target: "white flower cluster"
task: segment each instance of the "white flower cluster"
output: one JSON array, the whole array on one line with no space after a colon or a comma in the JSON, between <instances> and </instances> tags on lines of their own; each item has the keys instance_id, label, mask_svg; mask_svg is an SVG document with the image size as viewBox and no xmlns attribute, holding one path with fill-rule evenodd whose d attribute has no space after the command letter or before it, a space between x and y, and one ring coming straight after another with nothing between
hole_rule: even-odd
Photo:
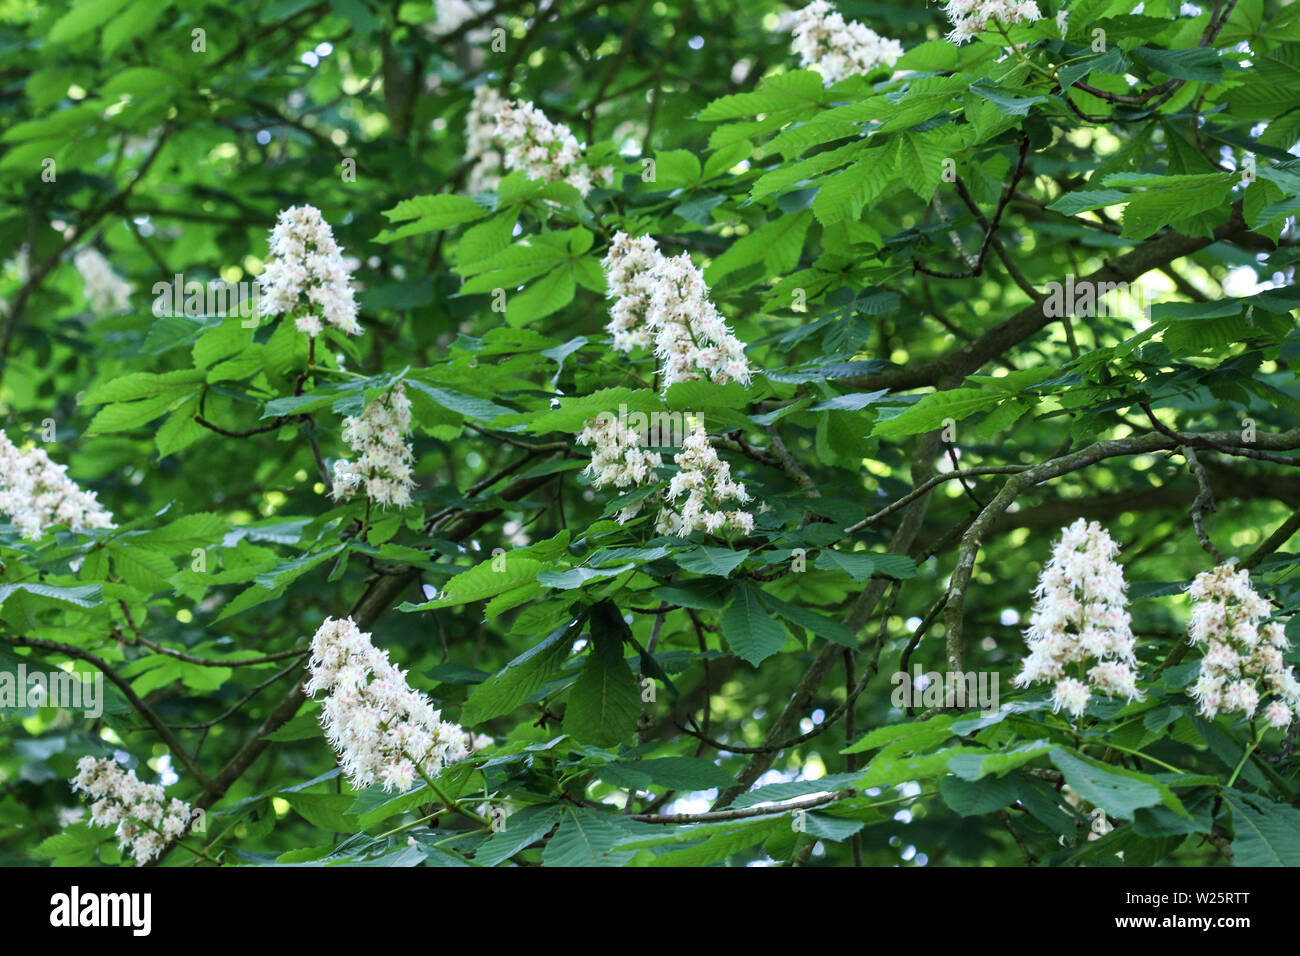
<instances>
[{"instance_id":1,"label":"white flower cluster","mask_svg":"<svg viewBox=\"0 0 1300 956\"><path fill-rule=\"evenodd\" d=\"M700 422L691 420L690 430L674 460L679 469L667 486L623 508L616 518L622 524L636 516L648 503L657 502L662 506L656 521L656 533L685 537L698 529L715 533L727 528L746 535L754 528L753 514L737 509L726 510L721 506L730 501L745 505L750 499L743 483L732 481L729 463L720 459ZM592 460L584 471L596 488L612 485L618 488L641 487L657 483L659 479L654 470L662 465L661 454L641 448L641 435L610 414L588 420L577 438L578 444L592 447Z\"/></svg>"},{"instance_id":2,"label":"white flower cluster","mask_svg":"<svg viewBox=\"0 0 1300 956\"><path fill-rule=\"evenodd\" d=\"M66 466L55 464L43 449L37 447L23 453L11 442L5 433L0 432L0 513L10 516L25 538L38 541L47 527L62 524L74 532L113 527L112 516L98 503L95 493L84 491L66 476Z\"/></svg>"},{"instance_id":3,"label":"white flower cluster","mask_svg":"<svg viewBox=\"0 0 1300 956\"><path fill-rule=\"evenodd\" d=\"M1032 22L1042 18L1035 0L947 0L944 11L954 27L946 37L955 44L960 45L970 40L976 35L989 29L990 23L996 21L1005 27L1021 22Z\"/></svg>"},{"instance_id":4,"label":"white flower cluster","mask_svg":"<svg viewBox=\"0 0 1300 956\"><path fill-rule=\"evenodd\" d=\"M433 777L446 765L467 757L471 738L460 725L443 721L427 697L409 686L404 673L390 662L387 652L376 647L350 618L325 620L312 639L307 694L326 693L320 719L327 738L337 752L343 772L358 789L380 782L385 790L409 791L420 774Z\"/></svg>"},{"instance_id":5,"label":"white flower cluster","mask_svg":"<svg viewBox=\"0 0 1300 956\"><path fill-rule=\"evenodd\" d=\"M404 437L411 430L411 402L405 395L403 383L398 382L387 392L370 402L359 416L345 417L342 432L343 438L358 455L356 461L340 460L335 463L332 495L336 500L349 498L362 490L368 498L382 506L395 505L403 508L411 502L411 491L415 485L413 477L413 449Z\"/></svg>"},{"instance_id":6,"label":"white flower cluster","mask_svg":"<svg viewBox=\"0 0 1300 956\"><path fill-rule=\"evenodd\" d=\"M865 74L880 66L892 67L904 53L899 41L881 36L857 21L848 21L825 0L814 0L796 13L793 31L792 51L799 54L802 66L814 68L822 74L824 85L830 86L852 75Z\"/></svg>"},{"instance_id":7,"label":"white flower cluster","mask_svg":"<svg viewBox=\"0 0 1300 956\"><path fill-rule=\"evenodd\" d=\"M93 310L99 313L119 313L129 311L132 285L116 274L108 260L97 250L90 246L77 250L73 257L74 265L82 278L85 297Z\"/></svg>"},{"instance_id":8,"label":"white flower cluster","mask_svg":"<svg viewBox=\"0 0 1300 956\"><path fill-rule=\"evenodd\" d=\"M498 149L495 134L497 119L506 102L494 88L484 85L475 89L466 118L466 160L475 162L469 174L467 188L470 193L488 192L495 191L499 185L502 157Z\"/></svg>"},{"instance_id":9,"label":"white flower cluster","mask_svg":"<svg viewBox=\"0 0 1300 956\"><path fill-rule=\"evenodd\" d=\"M680 470L671 480L667 494L672 507L665 505L656 523L657 533L684 536L698 529L714 533L727 528L746 535L754 528L753 514L738 509L724 510L721 505L731 500L743 505L751 500L743 483L731 480L729 463L719 458L702 425L693 421L690 434L684 439L682 451L673 457ZM686 499L678 506L678 499Z\"/></svg>"},{"instance_id":10,"label":"white flower cluster","mask_svg":"<svg viewBox=\"0 0 1300 956\"><path fill-rule=\"evenodd\" d=\"M589 419L576 440L583 446L593 445L592 460L584 471L598 488L611 483L620 489L631 485L639 486L658 480L653 470L663 465L661 457L657 452L643 451L640 446L640 436L637 431L611 415Z\"/></svg>"},{"instance_id":11,"label":"white flower cluster","mask_svg":"<svg viewBox=\"0 0 1300 956\"><path fill-rule=\"evenodd\" d=\"M328 325L350 335L361 334L350 268L319 210L305 205L282 210L270 235L269 246L272 257L259 281L261 287L260 310L264 316L291 315L297 329L314 338Z\"/></svg>"},{"instance_id":12,"label":"white flower cluster","mask_svg":"<svg viewBox=\"0 0 1300 956\"><path fill-rule=\"evenodd\" d=\"M529 179L568 183L585 197L598 181L608 185L613 183L614 169L607 166L594 170L587 164L583 155L586 146L575 138L567 125L553 123L529 101L505 101L498 114L495 134L504 153L505 169L523 171Z\"/></svg>"},{"instance_id":13,"label":"white flower cluster","mask_svg":"<svg viewBox=\"0 0 1300 956\"><path fill-rule=\"evenodd\" d=\"M78 774L70 781L73 790L82 792L94 801L91 805L91 824L100 827L114 827L121 849L127 849L138 865L143 865L159 855L168 844L185 834L189 827L192 814L190 805L175 798L164 806L165 792L163 786L142 783L133 771L124 771L115 761L84 756L77 763Z\"/></svg>"},{"instance_id":14,"label":"white flower cluster","mask_svg":"<svg viewBox=\"0 0 1300 956\"><path fill-rule=\"evenodd\" d=\"M1036 600L1026 638L1030 651L1013 683L1022 687L1041 681L1055 681L1054 710L1064 710L1076 717L1084 712L1094 689L1111 696L1121 694L1131 701L1143 698L1136 685L1135 639L1130 628L1123 572L1115 558L1120 548L1103 527L1080 518L1064 529L1034 591ZM1086 660L1095 658L1097 663L1086 671L1086 682L1080 679ZM1067 672L1075 664L1073 676Z\"/></svg>"},{"instance_id":15,"label":"white flower cluster","mask_svg":"<svg viewBox=\"0 0 1300 956\"><path fill-rule=\"evenodd\" d=\"M1277 729L1289 726L1300 703L1300 686L1290 665L1285 664L1282 654L1291 647L1280 623L1261 623L1271 614L1271 606L1252 588L1248 572L1225 564L1198 575L1188 589L1193 602L1189 631L1190 643L1204 649L1198 678L1191 693L1199 701L1201 714L1212 720L1217 714L1240 712L1253 718L1263 696L1274 695L1263 712L1269 724ZM1262 677L1264 687L1262 695L1257 683Z\"/></svg>"},{"instance_id":16,"label":"white flower cluster","mask_svg":"<svg viewBox=\"0 0 1300 956\"><path fill-rule=\"evenodd\" d=\"M736 381L748 386L751 376L742 341L736 338L710 299L702 274L685 253L675 258L664 257L650 236L633 239L621 231L615 235L603 264L606 273L608 296L615 299L607 327L617 350L626 352L653 344L655 354L662 362L663 390L677 382L707 378L720 384Z\"/></svg>"},{"instance_id":17,"label":"white flower cluster","mask_svg":"<svg viewBox=\"0 0 1300 956\"><path fill-rule=\"evenodd\" d=\"M596 489L611 484L618 488L651 484L660 480L653 470L663 465L660 453L643 450L640 446L640 434L613 415L603 415L587 421L576 439L579 445L592 447L592 458L584 471ZM622 509L616 519L624 524L640 512L645 503L644 499Z\"/></svg>"}]
</instances>

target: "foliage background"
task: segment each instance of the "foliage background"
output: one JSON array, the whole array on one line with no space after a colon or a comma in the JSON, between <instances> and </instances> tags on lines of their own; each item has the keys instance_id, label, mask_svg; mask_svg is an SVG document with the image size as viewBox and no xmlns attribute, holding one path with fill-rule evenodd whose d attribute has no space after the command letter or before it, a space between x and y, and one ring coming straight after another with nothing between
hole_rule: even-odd
<instances>
[{"instance_id":1,"label":"foliage background","mask_svg":"<svg viewBox=\"0 0 1300 956\"><path fill-rule=\"evenodd\" d=\"M1300 862L1291 740L1272 733L1229 786L1250 734L1243 722L1200 720L1186 696L1184 582L1213 564L1188 515L1196 502L1212 547L1247 562L1285 620L1295 608L1296 405L1292 214L1300 205L1300 177L1288 152L1300 136L1300 12L1294 4L1253 0L1196 8L1074 0L1064 41L1053 18L1014 31L1035 67L1002 57L1003 38L951 47L940 7L915 3L842 3L842 11L903 42L910 86L879 73L827 92L791 55L779 4L762 0L504 3L441 37L432 3L88 0L76 4L0 2L0 226L4 427L19 444L56 422L49 453L117 515L117 532L26 541L0 527L4 583L39 582L54 591L9 589L0 608L0 661L111 667L171 732L169 742L116 689L101 721L32 708L0 719L0 857L6 864L119 862L108 831L60 823L76 758L121 750L176 795L213 809L207 839L226 862L536 863L1077 864ZM747 542L653 541L650 527L611 523L610 495L588 488L572 436L585 416L625 401L657 409L648 359L630 366L606 345L600 255L619 227L695 257L759 373L752 389L682 388L667 401L700 412L766 513ZM449 715L495 743L444 782L476 807L484 789L513 811L504 835L416 825L429 797L351 793L296 686L294 657L254 666L207 665L301 648L324 618L351 612ZM1103 521L1123 546L1149 699L1142 705L1096 705L1081 736L1012 687L1032 585L1059 528L1079 515ZM155 281L255 277L278 209L315 204L359 266L364 336L330 343L354 376L320 371L292 401L307 356L301 335L150 313ZM471 228L450 200L399 209L411 198L465 192L464 113L481 83L532 100L618 164L619 184L582 202L562 189L483 198ZM329 461L345 454L339 421L400 373L417 399L418 505L357 530L362 505L333 506L318 475L311 440ZM954 727L951 713L920 722L891 705L889 675L907 664L942 672L956 652L1026 707L996 724ZM560 235L553 284L502 315L461 282L506 248L515 236ZM1065 277L1149 281L1159 294L1152 315L1046 320L1038 296ZM638 788L637 814L694 813L849 787L860 788L792 826L788 811L687 826L605 811ZM998 498L1005 473L947 482L853 535L843 531L952 464L938 427L951 416L962 467L1051 465ZM93 245L136 290L124 315L91 308L71 255ZM509 573L455 603L401 612L504 547ZM1064 775L1119 825L1100 841L1058 792ZM573 680L584 666L611 687L606 709L575 716ZM657 619L657 700L643 710L633 682ZM482 683L549 635L548 667ZM980 551L969 585L948 589L963 546ZM1071 58L1096 96L1046 75ZM977 276L965 274L995 213L998 227ZM1172 95L1131 105L1105 96L1173 86ZM807 551L808 572L784 575L796 547ZM1087 49L1098 23L1108 30L1109 54ZM949 156L979 219L943 172ZM1248 150L1260 171L1248 186L1238 168ZM601 562L633 570L579 580ZM477 31L504 26L504 53Z\"/></svg>"}]
</instances>

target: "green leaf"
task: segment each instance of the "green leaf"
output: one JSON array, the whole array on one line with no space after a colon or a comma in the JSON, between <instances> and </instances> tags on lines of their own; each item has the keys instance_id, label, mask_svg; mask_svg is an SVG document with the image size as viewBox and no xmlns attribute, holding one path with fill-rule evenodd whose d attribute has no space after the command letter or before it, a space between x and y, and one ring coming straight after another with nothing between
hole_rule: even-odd
<instances>
[{"instance_id":1,"label":"green leaf","mask_svg":"<svg viewBox=\"0 0 1300 956\"><path fill-rule=\"evenodd\" d=\"M542 856L544 865L552 867L587 867L622 866L634 856L634 851L615 851L615 847L627 838L627 831L612 819L610 814L573 806L563 806L559 828L548 842Z\"/></svg>"},{"instance_id":2,"label":"green leaf","mask_svg":"<svg viewBox=\"0 0 1300 956\"><path fill-rule=\"evenodd\" d=\"M495 833L476 849L473 862L483 866L494 866L510 858L531 844L541 839L554 827L564 811L563 807L557 804L526 807L508 816L503 829Z\"/></svg>"},{"instance_id":3,"label":"green leaf","mask_svg":"<svg viewBox=\"0 0 1300 956\"><path fill-rule=\"evenodd\" d=\"M159 374L142 372L132 373L116 377L91 387L79 398L82 405L103 404L113 402L125 402L154 397L164 392L187 391L204 380L204 374L201 370L188 369L180 371Z\"/></svg>"},{"instance_id":4,"label":"green leaf","mask_svg":"<svg viewBox=\"0 0 1300 956\"><path fill-rule=\"evenodd\" d=\"M700 574L726 577L744 562L749 555L749 550L737 551L725 548L702 546L694 550L675 555L674 559L682 569Z\"/></svg>"},{"instance_id":5,"label":"green leaf","mask_svg":"<svg viewBox=\"0 0 1300 956\"><path fill-rule=\"evenodd\" d=\"M402 610L409 611L448 607L479 601L513 589L525 583L536 580L538 572L545 566L542 562L532 558L509 553L489 559L449 580L436 600L419 605L403 605Z\"/></svg>"},{"instance_id":6,"label":"green leaf","mask_svg":"<svg viewBox=\"0 0 1300 956\"><path fill-rule=\"evenodd\" d=\"M631 737L641 710L639 687L623 655L621 630L627 628L619 617L602 612L599 604L592 613L592 632L593 646L576 681L569 691L563 725L564 731L578 740L600 746L611 747L625 742Z\"/></svg>"},{"instance_id":7,"label":"green leaf","mask_svg":"<svg viewBox=\"0 0 1300 956\"><path fill-rule=\"evenodd\" d=\"M1015 782L997 778L985 781L972 782L953 775L942 779L939 784L940 793L949 807L961 816L974 816L992 812L1007 807L1018 799L1019 789ZM973 755L967 755L967 759L973 759Z\"/></svg>"},{"instance_id":8,"label":"green leaf","mask_svg":"<svg viewBox=\"0 0 1300 956\"><path fill-rule=\"evenodd\" d=\"M651 865L657 867L705 866L725 860L766 839L779 829L790 829L789 819L783 816L775 819L763 819L712 826L701 826L684 831L683 836L698 838L702 841L694 846L665 853L655 858Z\"/></svg>"},{"instance_id":9,"label":"green leaf","mask_svg":"<svg viewBox=\"0 0 1300 956\"><path fill-rule=\"evenodd\" d=\"M0 583L0 605L16 591L21 591L38 597L55 600L83 607L92 607L102 604L100 584L65 587L53 586L32 582Z\"/></svg>"},{"instance_id":10,"label":"green leaf","mask_svg":"<svg viewBox=\"0 0 1300 956\"><path fill-rule=\"evenodd\" d=\"M1108 816L1121 819L1131 819L1137 809L1162 804L1186 816L1186 812L1177 798L1167 786L1147 775L1103 763L1058 747L1049 756L1054 765L1062 772L1068 784L1086 801L1104 810Z\"/></svg>"},{"instance_id":11,"label":"green leaf","mask_svg":"<svg viewBox=\"0 0 1300 956\"><path fill-rule=\"evenodd\" d=\"M1231 808L1234 834L1232 846L1235 866L1300 866L1300 810L1277 802L1265 796L1245 793L1235 789L1227 789L1221 792Z\"/></svg>"},{"instance_id":12,"label":"green leaf","mask_svg":"<svg viewBox=\"0 0 1300 956\"><path fill-rule=\"evenodd\" d=\"M353 833L360 829L359 818L348 811L354 799L344 794L310 794L295 792L281 795L296 812L313 825L330 832L345 833Z\"/></svg>"},{"instance_id":13,"label":"green leaf","mask_svg":"<svg viewBox=\"0 0 1300 956\"><path fill-rule=\"evenodd\" d=\"M510 712L533 696L557 673L569 655L572 644L571 630L576 622L570 622L556 628L543 640L512 660L500 671L471 691L462 709L462 723L475 725Z\"/></svg>"},{"instance_id":14,"label":"green leaf","mask_svg":"<svg viewBox=\"0 0 1300 956\"><path fill-rule=\"evenodd\" d=\"M701 172L701 165L699 159L693 152L681 149L655 153L655 177L653 181L656 189L668 190L693 184L699 180Z\"/></svg>"},{"instance_id":15,"label":"green leaf","mask_svg":"<svg viewBox=\"0 0 1300 956\"><path fill-rule=\"evenodd\" d=\"M872 432L873 437L898 437L922 433L937 429L950 419L955 422L992 407L1000 401L999 395L981 389L967 388L955 388L929 393L895 417L878 420Z\"/></svg>"},{"instance_id":16,"label":"green leaf","mask_svg":"<svg viewBox=\"0 0 1300 956\"><path fill-rule=\"evenodd\" d=\"M512 326L520 327L558 311L573 300L576 290L572 269L567 266L560 266L533 282L522 292L508 295L505 315L507 320Z\"/></svg>"},{"instance_id":17,"label":"green leaf","mask_svg":"<svg viewBox=\"0 0 1300 956\"><path fill-rule=\"evenodd\" d=\"M149 530L131 539L135 543L168 553L177 553L217 543L229 528L228 520L224 515L208 512L201 512L183 516L159 528Z\"/></svg>"},{"instance_id":18,"label":"green leaf","mask_svg":"<svg viewBox=\"0 0 1300 956\"><path fill-rule=\"evenodd\" d=\"M702 121L709 122L753 116L763 113L804 114L827 100L821 74L810 70L798 70L773 76L764 80L756 91L725 96L711 102L697 117Z\"/></svg>"},{"instance_id":19,"label":"green leaf","mask_svg":"<svg viewBox=\"0 0 1300 956\"><path fill-rule=\"evenodd\" d=\"M81 0L59 18L51 28L47 36L49 42L55 44L66 43L98 28L107 22L125 6L128 0Z\"/></svg>"},{"instance_id":20,"label":"green leaf","mask_svg":"<svg viewBox=\"0 0 1300 956\"><path fill-rule=\"evenodd\" d=\"M949 763L949 770L963 779L969 781L977 781L989 776L1000 776L1052 751L1054 745L1045 740L1036 740L1024 743L1014 748L985 755L971 754L955 756Z\"/></svg>"},{"instance_id":21,"label":"green leaf","mask_svg":"<svg viewBox=\"0 0 1300 956\"><path fill-rule=\"evenodd\" d=\"M620 761L606 765L597 771L601 779L616 786L640 789L647 789L651 786L659 786L674 790L695 791L727 788L735 783L734 776L712 762L694 757L678 756L632 761Z\"/></svg>"},{"instance_id":22,"label":"green leaf","mask_svg":"<svg viewBox=\"0 0 1300 956\"><path fill-rule=\"evenodd\" d=\"M911 559L901 555L871 553L867 552L844 552L833 549L824 549L819 554L813 566L823 570L834 571L842 571L850 575L855 581L862 582L877 574L901 580L912 578L918 573L915 564Z\"/></svg>"},{"instance_id":23,"label":"green leaf","mask_svg":"<svg viewBox=\"0 0 1300 956\"><path fill-rule=\"evenodd\" d=\"M756 667L764 660L779 651L785 644L787 637L786 630L763 609L758 590L747 584L742 584L735 589L731 604L723 611L720 621L723 634L729 647L735 654Z\"/></svg>"},{"instance_id":24,"label":"green leaf","mask_svg":"<svg viewBox=\"0 0 1300 956\"><path fill-rule=\"evenodd\" d=\"M1046 208L1071 216L1084 212L1124 203L1130 197L1121 191L1112 189L1082 190L1064 194Z\"/></svg>"},{"instance_id":25,"label":"green leaf","mask_svg":"<svg viewBox=\"0 0 1300 956\"><path fill-rule=\"evenodd\" d=\"M1187 49L1167 50L1138 47L1129 51L1129 55L1137 58L1153 69L1172 77L1194 82L1220 83L1223 71L1218 51L1211 46L1198 46Z\"/></svg>"},{"instance_id":26,"label":"green leaf","mask_svg":"<svg viewBox=\"0 0 1300 956\"><path fill-rule=\"evenodd\" d=\"M852 631L838 621L800 606L783 601L764 591L761 600L769 610L795 625L842 646L856 648L858 643L856 636Z\"/></svg>"},{"instance_id":27,"label":"green leaf","mask_svg":"<svg viewBox=\"0 0 1300 956\"><path fill-rule=\"evenodd\" d=\"M822 180L812 207L813 212L819 222L828 225L846 220L853 221L858 219L864 206L882 195L897 176L886 150L875 150L844 170Z\"/></svg>"},{"instance_id":28,"label":"green leaf","mask_svg":"<svg viewBox=\"0 0 1300 956\"><path fill-rule=\"evenodd\" d=\"M421 196L406 200L384 213L390 222L402 222L408 220L415 220L395 230L383 230L373 241L381 243L390 243L400 238L448 228L487 216L490 211L468 197L449 194Z\"/></svg>"}]
</instances>

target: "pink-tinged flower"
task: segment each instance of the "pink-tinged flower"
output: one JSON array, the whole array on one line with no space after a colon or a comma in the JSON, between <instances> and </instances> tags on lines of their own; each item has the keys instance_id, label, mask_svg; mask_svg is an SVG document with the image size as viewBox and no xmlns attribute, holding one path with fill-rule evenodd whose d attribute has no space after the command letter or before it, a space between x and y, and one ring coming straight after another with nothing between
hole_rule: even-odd
<instances>
[{"instance_id":1,"label":"pink-tinged flower","mask_svg":"<svg viewBox=\"0 0 1300 956\"><path fill-rule=\"evenodd\" d=\"M1290 707L1281 700L1273 699L1265 709L1265 716L1270 726L1276 729L1284 729L1288 727L1295 717Z\"/></svg>"},{"instance_id":2,"label":"pink-tinged flower","mask_svg":"<svg viewBox=\"0 0 1300 956\"><path fill-rule=\"evenodd\" d=\"M1087 684L1075 678L1064 678L1056 683L1053 692L1053 711L1064 710L1072 716L1076 718L1084 713L1090 698L1091 691Z\"/></svg>"}]
</instances>

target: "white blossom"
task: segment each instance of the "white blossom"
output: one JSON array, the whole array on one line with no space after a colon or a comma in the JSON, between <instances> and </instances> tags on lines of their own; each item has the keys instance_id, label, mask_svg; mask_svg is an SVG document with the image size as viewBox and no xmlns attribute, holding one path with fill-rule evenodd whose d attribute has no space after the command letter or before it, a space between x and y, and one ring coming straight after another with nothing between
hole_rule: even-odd
<instances>
[{"instance_id":1,"label":"white blossom","mask_svg":"<svg viewBox=\"0 0 1300 956\"><path fill-rule=\"evenodd\" d=\"M443 721L426 696L410 687L405 672L391 664L387 651L374 647L370 634L361 632L350 617L325 620L313 637L306 692L311 696L325 693L320 720L327 738L338 754L342 771L357 789L379 782L385 790L409 791L421 774L432 778L445 766L466 757L477 740L458 724Z\"/></svg>"},{"instance_id":2,"label":"white blossom","mask_svg":"<svg viewBox=\"0 0 1300 956\"><path fill-rule=\"evenodd\" d=\"M725 502L732 501L742 505L751 501L743 483L732 481L729 463L719 458L702 425L692 421L692 428L683 443L683 450L673 457L680 470L671 480L666 496L667 502L660 513L656 526L657 533L682 536L701 529L715 535L726 528L747 535L754 527L753 514L736 508L726 509Z\"/></svg>"},{"instance_id":3,"label":"white blossom","mask_svg":"<svg viewBox=\"0 0 1300 956\"><path fill-rule=\"evenodd\" d=\"M899 41L883 37L857 21L848 21L825 0L815 0L794 15L792 51L799 54L802 67L813 68L822 74L824 85L830 86L852 75L866 74L881 66L892 67L904 53Z\"/></svg>"},{"instance_id":4,"label":"white blossom","mask_svg":"<svg viewBox=\"0 0 1300 956\"><path fill-rule=\"evenodd\" d=\"M159 785L142 783L133 771L123 770L115 761L84 756L77 763L78 774L70 781L73 790L86 794L92 800L90 824L101 827L114 827L120 846L141 866L158 856L167 845L182 836L189 829L192 813L190 805L178 799L166 800L164 788Z\"/></svg>"},{"instance_id":5,"label":"white blossom","mask_svg":"<svg viewBox=\"0 0 1300 956\"><path fill-rule=\"evenodd\" d=\"M973 39L976 35L992 28L993 23L999 23L1005 28L1020 22L1032 22L1042 18L1035 0L948 0L944 11L954 27L946 37L952 42L959 45Z\"/></svg>"},{"instance_id":6,"label":"white blossom","mask_svg":"<svg viewBox=\"0 0 1300 956\"><path fill-rule=\"evenodd\" d=\"M299 330L314 338L328 325L350 336L363 331L357 320L357 307L349 264L318 209L305 205L282 210L270 234L269 247L272 256L259 280L261 291L259 309L264 316L289 315Z\"/></svg>"},{"instance_id":7,"label":"white blossom","mask_svg":"<svg viewBox=\"0 0 1300 956\"><path fill-rule=\"evenodd\" d=\"M752 376L742 343L734 334L710 300L702 273L685 253L675 258L664 257L650 237L632 238L621 232L615 235L603 263L607 281L607 295L615 300L610 310L611 319L606 328L614 338L614 349L625 352L652 345L661 362L662 390L679 381L708 379L721 384L737 381L747 386Z\"/></svg>"},{"instance_id":8,"label":"white blossom","mask_svg":"<svg viewBox=\"0 0 1300 956\"><path fill-rule=\"evenodd\" d=\"M74 265L82 278L85 298L96 313L122 313L131 310L130 297L133 287L116 273L107 259L97 250L91 247L85 247L78 250L73 257Z\"/></svg>"},{"instance_id":9,"label":"white blossom","mask_svg":"<svg viewBox=\"0 0 1300 956\"><path fill-rule=\"evenodd\" d=\"M615 170L608 166L593 170L587 164L584 154L586 146L575 138L567 124L553 124L541 110L528 101L513 100L504 102L497 116L495 135L504 154L503 161L505 169L523 171L529 179L569 183L585 197L597 182L612 184Z\"/></svg>"},{"instance_id":10,"label":"white blossom","mask_svg":"<svg viewBox=\"0 0 1300 956\"><path fill-rule=\"evenodd\" d=\"M498 118L506 102L494 88L484 85L475 89L466 118L466 160L474 162L468 177L468 192L474 193L495 191L499 185L503 158L497 146L495 130Z\"/></svg>"},{"instance_id":11,"label":"white blossom","mask_svg":"<svg viewBox=\"0 0 1300 956\"><path fill-rule=\"evenodd\" d=\"M342 436L357 455L355 462L345 459L335 462L332 495L335 499L347 499L360 492L379 505L404 507L411 503L411 492L415 485L413 477L413 449L404 436L411 431L411 402L405 395L403 383L399 382L389 390L366 405L361 415L345 417Z\"/></svg>"},{"instance_id":12,"label":"white blossom","mask_svg":"<svg viewBox=\"0 0 1300 956\"><path fill-rule=\"evenodd\" d=\"M617 519L621 524L638 515L648 504L657 503L662 506L655 525L656 533L685 537L698 529L715 534L727 528L745 535L752 531L755 521L749 512L724 506L728 501L746 505L750 499L743 483L732 481L729 463L719 458L702 424L692 420L681 451L673 456L679 470L666 485L620 510ZM653 470L662 466L661 454L641 448L641 435L611 414L588 420L577 439L579 444L592 447L592 459L585 471L594 487L614 486L618 488L643 487L660 483L660 478Z\"/></svg>"},{"instance_id":13,"label":"white blossom","mask_svg":"<svg viewBox=\"0 0 1300 956\"><path fill-rule=\"evenodd\" d=\"M1076 717L1084 712L1094 689L1109 696L1120 695L1130 700L1143 699L1137 685L1135 639L1131 631L1122 569L1115 559L1119 547L1100 524L1079 519L1063 530L1033 592L1036 600L1025 636L1030 651L1013 683L1022 687L1041 681L1052 681L1054 710L1064 710ZM1097 662L1087 669L1089 659Z\"/></svg>"},{"instance_id":14,"label":"white blossom","mask_svg":"<svg viewBox=\"0 0 1300 956\"><path fill-rule=\"evenodd\" d=\"M592 447L592 458L584 471L596 489L610 484L617 488L637 487L655 483L660 479L653 470L662 466L662 458L657 452L642 450L639 433L610 413L587 421L576 439L579 445ZM639 514L647 499L642 499L621 510L617 521L624 523Z\"/></svg>"},{"instance_id":15,"label":"white blossom","mask_svg":"<svg viewBox=\"0 0 1300 956\"><path fill-rule=\"evenodd\" d=\"M1200 713L1211 720L1219 713L1240 713L1253 718L1262 700L1271 697L1263 712L1271 727L1288 727L1300 702L1300 683L1282 655L1291 648L1280 623L1265 621L1271 615L1271 605L1252 588L1248 571L1225 564L1197 575L1187 590L1193 602L1189 626L1189 643L1203 650L1198 677L1190 693L1199 703Z\"/></svg>"},{"instance_id":16,"label":"white blossom","mask_svg":"<svg viewBox=\"0 0 1300 956\"><path fill-rule=\"evenodd\" d=\"M114 527L111 514L103 509L93 492L84 491L66 476L66 466L55 464L39 446L23 453L0 431L0 512L9 516L25 538L38 541L48 527L63 524L75 532Z\"/></svg>"}]
</instances>

